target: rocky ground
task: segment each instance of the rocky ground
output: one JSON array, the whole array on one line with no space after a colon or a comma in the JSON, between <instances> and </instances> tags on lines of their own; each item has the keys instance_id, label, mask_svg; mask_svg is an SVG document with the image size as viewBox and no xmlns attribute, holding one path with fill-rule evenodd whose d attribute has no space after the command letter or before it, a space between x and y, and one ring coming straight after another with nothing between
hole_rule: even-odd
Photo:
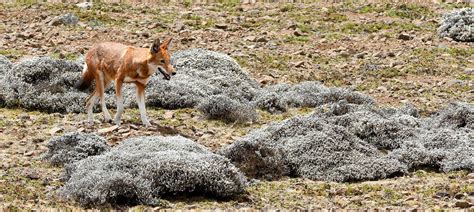
<instances>
[{"instance_id":1,"label":"rocky ground","mask_svg":"<svg viewBox=\"0 0 474 212\"><path fill-rule=\"evenodd\" d=\"M54 4L0 4L0 53L13 60L40 55L71 59L78 58L97 41L112 40L147 47L154 37L172 36L174 40L172 48L176 50L199 47L226 53L237 59L240 65L263 84L319 80L328 86L347 86L372 96L381 106L399 106L405 102L411 102L426 115L454 100L474 103L474 44L458 42L436 36L436 28L443 13L461 5L441 4L422 5L350 4L267 4L245 5L228 4L196 5L191 4L155 6L97 4L89 9L82 9L74 5ZM149 118L154 121L154 128L141 128L138 109L125 110L124 124L120 127L98 122L92 128L84 124L85 114L50 114L14 109L0 108L0 207L40 208L79 207L74 203L55 198L53 191L63 184L60 180L61 168L52 167L37 159L46 149L45 144L50 137L73 131L95 132L106 137L109 144L113 145L127 137L138 135L181 134L215 150L267 123L310 112L310 108L294 109L282 114L274 115L260 111L260 118L256 123L234 124L204 120L201 114L194 109L164 110L157 108L149 110ZM294 179L258 183L248 188L246 194L231 200L173 198L162 204L166 208L293 208L424 208L469 207L474 205L474 175L466 172L436 173L426 170L402 177L386 180L357 183L333 183ZM79 19L69 18L66 25L58 16L73 13ZM103 117L97 114L96 121Z\"/></svg>"}]
</instances>

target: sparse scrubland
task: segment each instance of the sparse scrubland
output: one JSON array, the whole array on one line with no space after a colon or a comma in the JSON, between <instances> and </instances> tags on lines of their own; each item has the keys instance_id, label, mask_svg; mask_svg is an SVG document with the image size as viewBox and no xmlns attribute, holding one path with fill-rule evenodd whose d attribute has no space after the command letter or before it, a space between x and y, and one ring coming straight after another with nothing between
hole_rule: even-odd
<instances>
[{"instance_id":1,"label":"sparse scrubland","mask_svg":"<svg viewBox=\"0 0 474 212\"><path fill-rule=\"evenodd\" d=\"M277 209L372 208L377 209L438 208L472 208L474 204L474 78L473 5L461 4L407 3L403 4L373 3L241 4L231 3L136 5L95 3L91 6L57 3L0 3L0 208L15 209L87 208L92 207L123 209L130 207L137 209ZM85 124L84 101L88 94L72 87L82 72L83 55L95 42L116 41L147 48L154 37L173 36L172 61L178 74L167 82L158 75L153 76L147 89L146 103L152 127L142 128L132 86L126 86L124 92L126 108L121 127L102 122L102 114L97 112L94 126ZM115 112L114 92L111 87L107 92L107 106Z\"/></svg>"}]
</instances>

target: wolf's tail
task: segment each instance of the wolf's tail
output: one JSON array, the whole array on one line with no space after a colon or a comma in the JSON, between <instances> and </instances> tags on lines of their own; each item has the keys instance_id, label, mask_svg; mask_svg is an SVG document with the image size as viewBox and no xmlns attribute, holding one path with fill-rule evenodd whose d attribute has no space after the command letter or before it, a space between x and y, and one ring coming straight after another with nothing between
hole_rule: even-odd
<instances>
[{"instance_id":1,"label":"wolf's tail","mask_svg":"<svg viewBox=\"0 0 474 212\"><path fill-rule=\"evenodd\" d=\"M93 74L90 70L87 69L87 65L85 64L84 63L84 67L81 79L77 81L74 87L79 90L82 91L86 90L87 89L91 86L93 79L94 79Z\"/></svg>"}]
</instances>

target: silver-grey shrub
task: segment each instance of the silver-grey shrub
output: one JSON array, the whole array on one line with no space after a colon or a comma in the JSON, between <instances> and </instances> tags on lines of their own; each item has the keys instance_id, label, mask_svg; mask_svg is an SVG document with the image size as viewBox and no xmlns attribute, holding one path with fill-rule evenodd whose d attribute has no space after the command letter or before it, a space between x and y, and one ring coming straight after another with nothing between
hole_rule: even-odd
<instances>
[{"instance_id":1,"label":"silver-grey shrub","mask_svg":"<svg viewBox=\"0 0 474 212\"><path fill-rule=\"evenodd\" d=\"M214 119L223 120L227 122L239 122L239 123L257 120L258 115L254 107L249 104L243 104L228 97L223 95L215 95L207 98L197 106L198 110L202 112L206 117L210 119Z\"/></svg>"},{"instance_id":2,"label":"silver-grey shrub","mask_svg":"<svg viewBox=\"0 0 474 212\"><path fill-rule=\"evenodd\" d=\"M441 129L431 130L426 130L418 135L411 138L404 142L400 149L395 149L390 155L407 165L409 169L414 170L422 168L435 168L445 172L466 169L464 170L474 171L474 132L469 130L464 131L442 128Z\"/></svg>"},{"instance_id":3,"label":"silver-grey shrub","mask_svg":"<svg viewBox=\"0 0 474 212\"><path fill-rule=\"evenodd\" d=\"M457 41L474 42L474 8L464 8L449 12L443 15L440 25L438 29L438 33L440 37L449 37Z\"/></svg>"},{"instance_id":4,"label":"silver-grey shrub","mask_svg":"<svg viewBox=\"0 0 474 212\"><path fill-rule=\"evenodd\" d=\"M85 206L99 206L109 204L140 204L155 205L160 204L159 199L179 195L195 195L222 198L228 198L242 193L246 185L246 179L234 165L226 158L211 152L203 146L181 136L166 137L158 136L151 137L138 137L128 139L104 154L87 158L66 166L66 182L59 192L62 196L76 201Z\"/></svg>"},{"instance_id":5,"label":"silver-grey shrub","mask_svg":"<svg viewBox=\"0 0 474 212\"><path fill-rule=\"evenodd\" d=\"M56 60L44 57L42 58L36 58L26 59L13 65L12 69L7 73L4 80L6 85L10 91L6 97L7 105L12 106L17 105L28 109L32 109L50 112L77 112L82 110L84 102L82 100L88 95L85 93L79 93L73 89L74 82L81 75L82 67L78 64L64 60Z\"/></svg>"},{"instance_id":6,"label":"silver-grey shrub","mask_svg":"<svg viewBox=\"0 0 474 212\"><path fill-rule=\"evenodd\" d=\"M155 106L173 109L178 108L195 107L207 97L215 95L224 95L238 102L245 103L251 101L259 89L259 84L244 71L240 67L231 57L221 53L200 49L190 49L183 51L179 51L173 54L172 59L172 63L178 73L169 81L163 80L161 76L155 77L151 80L147 90L147 104L151 106Z\"/></svg>"},{"instance_id":7,"label":"silver-grey shrub","mask_svg":"<svg viewBox=\"0 0 474 212\"><path fill-rule=\"evenodd\" d=\"M246 136L221 150L221 153L233 161L242 171L250 176L273 179L283 176L298 176L315 180L346 181L366 180L383 178L405 172L405 166L396 160L385 157L376 147L365 142L345 128L331 123L321 116L315 113L311 115L294 117L281 122L273 123L264 128L252 132Z\"/></svg>"},{"instance_id":8,"label":"silver-grey shrub","mask_svg":"<svg viewBox=\"0 0 474 212\"><path fill-rule=\"evenodd\" d=\"M0 55L0 106L3 106L5 103L5 98L7 93L8 93L6 89L7 89L5 85L4 78L7 71L11 69L12 65L12 64L9 60L9 59L2 55Z\"/></svg>"},{"instance_id":9,"label":"silver-grey shrub","mask_svg":"<svg viewBox=\"0 0 474 212\"><path fill-rule=\"evenodd\" d=\"M49 161L53 165L63 165L75 162L91 156L102 154L104 152L109 150L109 147L106 143L105 139L99 136L92 134L74 132L72 133L68 133L64 135L51 138L47 144L48 150L42 157L45 160Z\"/></svg>"},{"instance_id":10,"label":"silver-grey shrub","mask_svg":"<svg viewBox=\"0 0 474 212\"><path fill-rule=\"evenodd\" d=\"M279 84L266 87L260 91L259 95L255 99L255 103L259 108L267 110L271 112L283 112L289 107L315 107L324 104L343 100L353 104L375 104L374 100L370 97L361 93L342 88L329 88L316 81L308 81L292 85L286 84Z\"/></svg>"},{"instance_id":11,"label":"silver-grey shrub","mask_svg":"<svg viewBox=\"0 0 474 212\"><path fill-rule=\"evenodd\" d=\"M146 90L146 102L147 106L161 107L170 109L196 107L201 104L208 104L213 96L225 96L228 104L214 105L212 110L207 110L206 115L212 118L221 118L231 120L247 120L255 115L254 109L249 114L239 113L234 113L232 117L222 115L234 109L226 106L233 107L237 105L241 108L260 108L274 113L286 111L288 107L314 107L322 104L344 100L350 103L359 104L372 104L373 100L367 96L347 89L326 87L317 82L305 82L293 85L281 84L260 88L260 84L253 79L229 56L221 53L200 49L191 49L174 53L172 57L172 63L177 71L177 75L173 76L171 80L164 80L158 72L152 76ZM74 61L58 60L44 57L27 59L13 65L6 75L4 82L7 91L5 98L7 106L20 106L25 108L49 112L67 113L72 112L83 112L86 98L92 89L87 92L79 92L73 86L80 77L83 66L83 61ZM124 89L125 108L135 106L135 86L127 85ZM115 108L114 90L113 85L106 91L106 103L109 108ZM96 111L100 110L97 105ZM236 117L240 114L245 116Z\"/></svg>"},{"instance_id":12,"label":"silver-grey shrub","mask_svg":"<svg viewBox=\"0 0 474 212\"><path fill-rule=\"evenodd\" d=\"M437 114L427 118L420 118L416 109L410 105L397 109L380 109L373 105L363 105L351 104L344 100L337 103L318 106L313 114L291 118L284 121L270 124L264 128L253 131L243 138L220 150L220 153L227 157L249 176L260 178L274 179L283 176L303 177L315 180L344 181L353 181L385 178L421 168L429 168L441 171L447 171L464 169L472 171L474 164L474 131L466 119L473 115L473 106L465 103L452 104Z\"/></svg>"}]
</instances>

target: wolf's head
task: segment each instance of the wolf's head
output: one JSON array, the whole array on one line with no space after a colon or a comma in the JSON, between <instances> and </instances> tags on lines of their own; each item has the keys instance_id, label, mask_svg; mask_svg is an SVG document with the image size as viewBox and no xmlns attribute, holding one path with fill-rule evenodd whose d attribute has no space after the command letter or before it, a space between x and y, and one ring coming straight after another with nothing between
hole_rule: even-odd
<instances>
[{"instance_id":1,"label":"wolf's head","mask_svg":"<svg viewBox=\"0 0 474 212\"><path fill-rule=\"evenodd\" d=\"M172 39L173 38L168 38L163 42L161 44L160 39L158 39L154 40L154 41L150 48L150 56L148 60L148 66L153 69L157 68L159 72L163 75L165 80L170 80L171 76L176 74L176 72L173 66L171 65L170 60L170 55L168 51L169 45Z\"/></svg>"}]
</instances>

